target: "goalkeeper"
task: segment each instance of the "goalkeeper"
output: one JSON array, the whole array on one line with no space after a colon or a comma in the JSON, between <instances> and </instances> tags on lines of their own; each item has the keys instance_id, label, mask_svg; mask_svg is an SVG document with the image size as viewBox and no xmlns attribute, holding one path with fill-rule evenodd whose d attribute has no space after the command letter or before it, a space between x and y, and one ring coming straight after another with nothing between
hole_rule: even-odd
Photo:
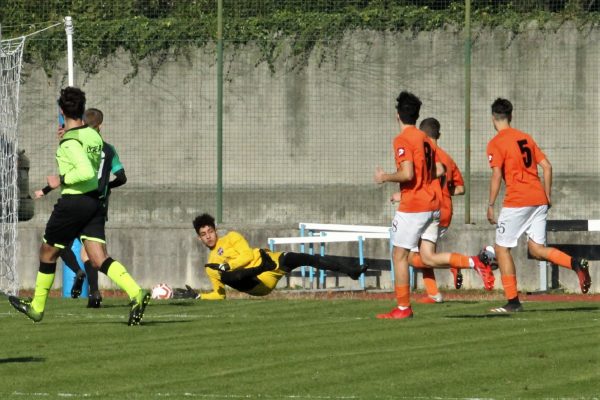
<instances>
[{"instance_id":1,"label":"goalkeeper","mask_svg":"<svg viewBox=\"0 0 600 400\"><path fill-rule=\"evenodd\" d=\"M362 266L357 263L352 265L338 261L335 256L323 256L289 252L271 252L266 250L250 247L244 237L237 232L232 231L221 237L217 234L214 218L208 214L201 214L192 222L199 239L210 251L205 270L211 282L213 288L211 292L198 295L197 298L204 300L215 300L226 299L225 285L253 296L266 296L274 289L281 278L294 269L303 265L331 271L343 272L355 280L366 270L366 266Z\"/></svg>"}]
</instances>

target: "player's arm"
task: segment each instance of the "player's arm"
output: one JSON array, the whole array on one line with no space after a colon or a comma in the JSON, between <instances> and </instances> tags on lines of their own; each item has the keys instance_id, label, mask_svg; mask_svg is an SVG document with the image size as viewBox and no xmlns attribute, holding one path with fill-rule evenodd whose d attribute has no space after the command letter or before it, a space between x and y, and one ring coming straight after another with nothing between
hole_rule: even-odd
<instances>
[{"instance_id":1,"label":"player's arm","mask_svg":"<svg viewBox=\"0 0 600 400\"><path fill-rule=\"evenodd\" d=\"M203 300L222 300L226 298L225 285L222 283L219 272L210 268L205 268L205 271L211 283L213 290L207 293L203 293L197 298Z\"/></svg>"},{"instance_id":2,"label":"player's arm","mask_svg":"<svg viewBox=\"0 0 600 400\"><path fill-rule=\"evenodd\" d=\"M463 178L461 173L458 167L454 164L453 172L452 177L448 177L450 181L449 182L449 189L452 196L464 195L466 191Z\"/></svg>"},{"instance_id":3,"label":"player's arm","mask_svg":"<svg viewBox=\"0 0 600 400\"><path fill-rule=\"evenodd\" d=\"M487 211L487 218L490 224L496 224L497 222L494 215L494 206L500 190L502 179L502 171L500 167L494 166L492 169L492 175L490 180L489 197Z\"/></svg>"},{"instance_id":4,"label":"player's arm","mask_svg":"<svg viewBox=\"0 0 600 400\"><path fill-rule=\"evenodd\" d=\"M113 152L113 156L111 162L111 172L116 178L108 183L109 189L112 189L123 185L128 181L126 176L124 167L121 162L118 154L115 147L109 144Z\"/></svg>"},{"instance_id":5,"label":"player's arm","mask_svg":"<svg viewBox=\"0 0 600 400\"><path fill-rule=\"evenodd\" d=\"M67 165L59 160L60 182L67 185L71 185L79 182L83 182L92 179L96 174L93 167L84 150L82 145L77 140L66 140L61 146L65 155L68 160L68 165ZM49 180L49 185L52 186L52 184Z\"/></svg>"},{"instance_id":6,"label":"player's arm","mask_svg":"<svg viewBox=\"0 0 600 400\"><path fill-rule=\"evenodd\" d=\"M400 165L396 172L392 173L387 173L380 167L376 168L375 176L375 180L377 183L394 182L400 183L413 181L414 177L414 165L412 161L403 161Z\"/></svg>"},{"instance_id":7,"label":"player's arm","mask_svg":"<svg viewBox=\"0 0 600 400\"><path fill-rule=\"evenodd\" d=\"M115 177L112 181L109 182L109 188L112 189L123 185L127 182L127 178L124 169L120 169L114 173Z\"/></svg>"},{"instance_id":8,"label":"player's arm","mask_svg":"<svg viewBox=\"0 0 600 400\"><path fill-rule=\"evenodd\" d=\"M436 162L435 165L435 178L439 178L445 175L446 171L446 169L442 162Z\"/></svg>"},{"instance_id":9,"label":"player's arm","mask_svg":"<svg viewBox=\"0 0 600 400\"><path fill-rule=\"evenodd\" d=\"M551 199L552 177L552 167L550 163L547 159L544 159L539 162L540 167L542 168L544 188L548 201L549 205L551 205Z\"/></svg>"}]
</instances>

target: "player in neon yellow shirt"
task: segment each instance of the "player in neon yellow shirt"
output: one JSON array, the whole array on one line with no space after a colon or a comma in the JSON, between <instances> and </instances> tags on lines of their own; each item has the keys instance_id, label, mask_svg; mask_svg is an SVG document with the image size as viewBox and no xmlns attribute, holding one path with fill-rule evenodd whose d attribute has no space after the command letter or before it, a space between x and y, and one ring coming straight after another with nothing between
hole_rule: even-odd
<instances>
[{"instance_id":1,"label":"player in neon yellow shirt","mask_svg":"<svg viewBox=\"0 0 600 400\"><path fill-rule=\"evenodd\" d=\"M274 289L281 278L299 266L311 266L321 269L342 272L356 280L366 270L366 266L361 266L357 263L350 265L341 262L334 256L323 256L289 252L271 252L263 249L251 248L246 240L240 233L232 231L221 237L217 233L214 218L208 214L202 214L192 222L199 239L210 251L205 269L213 288L211 292L199 295L198 298L205 300L220 300L226 298L225 285L229 286L239 291L255 296L264 296L268 294Z\"/></svg>"},{"instance_id":2,"label":"player in neon yellow shirt","mask_svg":"<svg viewBox=\"0 0 600 400\"><path fill-rule=\"evenodd\" d=\"M84 124L81 118L84 112L86 99L84 92L77 88L69 87L62 90L58 103L65 120L65 131L56 153L56 158L60 176L47 176L48 186L53 189L61 187L61 196L55 206L47 223L39 255L40 260L33 299L25 299L9 295L9 303L36 323L42 320L48 295L54 281L57 259L65 247L76 238L80 238L92 260L93 266L101 271L127 293L131 301L130 306L128 325L139 325L151 295L146 291L141 289L122 264L108 255L105 244L105 212L98 188L98 172L100 167L103 144L102 138L98 132Z\"/></svg>"}]
</instances>

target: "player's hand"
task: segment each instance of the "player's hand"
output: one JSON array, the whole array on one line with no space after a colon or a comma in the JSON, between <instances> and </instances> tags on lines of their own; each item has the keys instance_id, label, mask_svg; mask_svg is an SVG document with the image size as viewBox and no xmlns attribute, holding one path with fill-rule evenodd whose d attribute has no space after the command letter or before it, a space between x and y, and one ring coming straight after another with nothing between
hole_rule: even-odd
<instances>
[{"instance_id":1,"label":"player's hand","mask_svg":"<svg viewBox=\"0 0 600 400\"><path fill-rule=\"evenodd\" d=\"M63 126L59 126L57 130L57 137L59 140L63 137L65 132L65 128Z\"/></svg>"},{"instance_id":2,"label":"player's hand","mask_svg":"<svg viewBox=\"0 0 600 400\"><path fill-rule=\"evenodd\" d=\"M495 225L497 224L497 221L495 217L494 207L489 205L488 204L487 213L487 219L490 224Z\"/></svg>"},{"instance_id":3,"label":"player's hand","mask_svg":"<svg viewBox=\"0 0 600 400\"><path fill-rule=\"evenodd\" d=\"M60 177L56 175L52 175L47 177L47 181L48 185L49 186L54 189L60 187Z\"/></svg>"},{"instance_id":4,"label":"player's hand","mask_svg":"<svg viewBox=\"0 0 600 400\"><path fill-rule=\"evenodd\" d=\"M376 183L381 184L385 182L385 176L386 174L382 167L377 167L375 171L374 179Z\"/></svg>"},{"instance_id":5,"label":"player's hand","mask_svg":"<svg viewBox=\"0 0 600 400\"><path fill-rule=\"evenodd\" d=\"M400 202L401 200L401 192L397 192L393 193L390 199L390 202L395 203Z\"/></svg>"},{"instance_id":6,"label":"player's hand","mask_svg":"<svg viewBox=\"0 0 600 400\"><path fill-rule=\"evenodd\" d=\"M38 199L44 196L44 194L42 190L40 189L41 190L36 190L34 193L34 199Z\"/></svg>"}]
</instances>

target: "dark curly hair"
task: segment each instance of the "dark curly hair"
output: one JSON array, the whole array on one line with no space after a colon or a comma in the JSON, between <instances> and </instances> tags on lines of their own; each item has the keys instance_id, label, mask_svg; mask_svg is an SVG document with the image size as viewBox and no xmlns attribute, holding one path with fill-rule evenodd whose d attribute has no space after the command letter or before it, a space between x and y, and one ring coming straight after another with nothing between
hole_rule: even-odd
<instances>
[{"instance_id":1,"label":"dark curly hair","mask_svg":"<svg viewBox=\"0 0 600 400\"><path fill-rule=\"evenodd\" d=\"M215 219L209 214L205 213L196 217L193 222L193 226L197 234L199 234L199 230L203 227L205 226L209 226L213 228L214 229L216 229L215 223Z\"/></svg>"}]
</instances>

